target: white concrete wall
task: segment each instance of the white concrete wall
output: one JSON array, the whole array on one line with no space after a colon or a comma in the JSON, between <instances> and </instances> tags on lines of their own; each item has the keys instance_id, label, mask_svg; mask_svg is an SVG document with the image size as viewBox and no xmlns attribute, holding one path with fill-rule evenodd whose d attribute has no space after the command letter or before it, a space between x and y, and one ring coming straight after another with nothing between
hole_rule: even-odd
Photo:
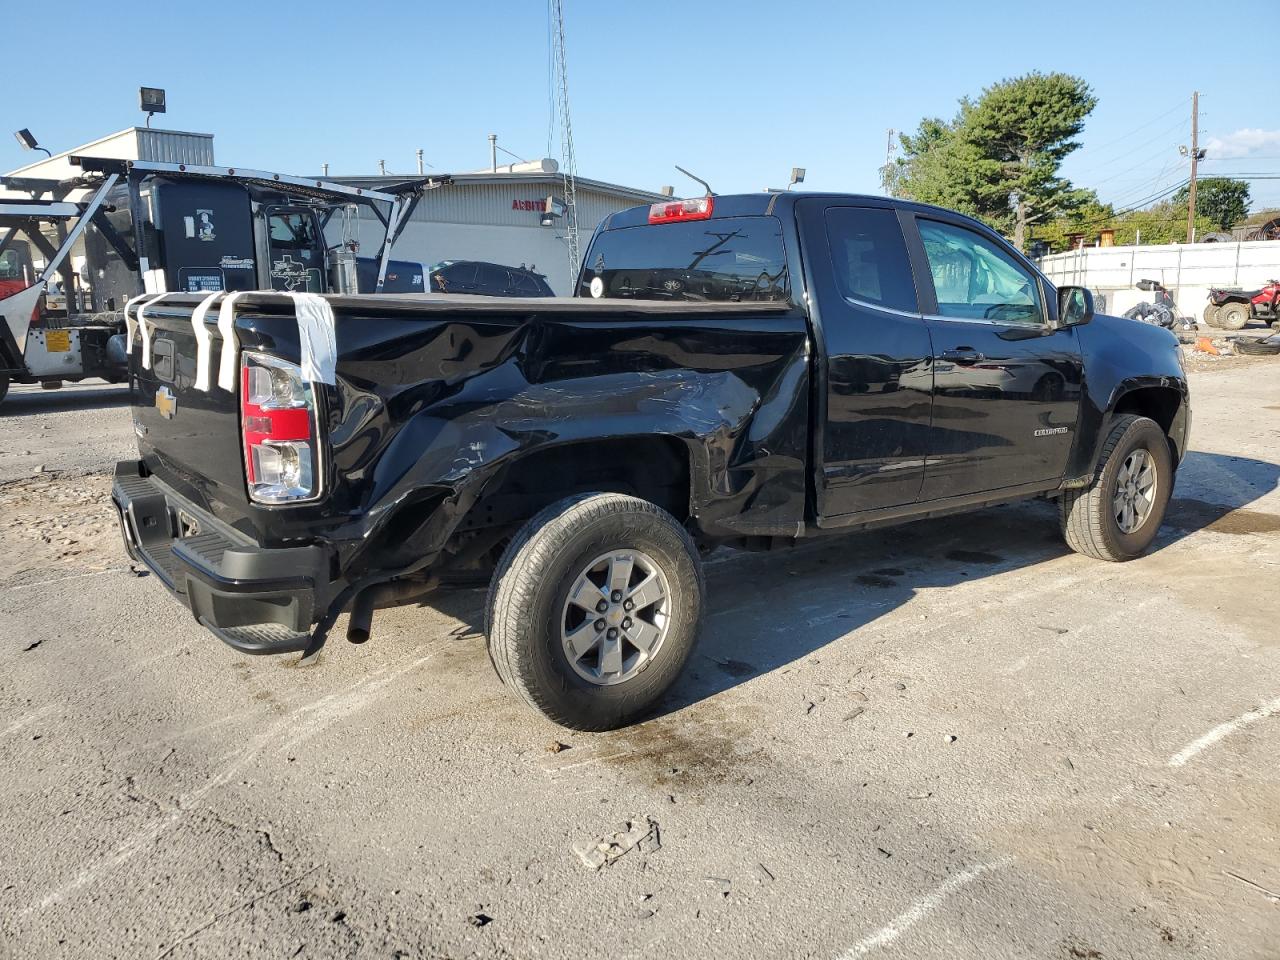
<instances>
[{"instance_id":1,"label":"white concrete wall","mask_svg":"<svg viewBox=\"0 0 1280 960\"><path fill-rule=\"evenodd\" d=\"M1182 315L1200 318L1207 303L1207 292L1212 287L1258 288L1273 279L1280 279L1280 241L1255 241L1250 242L1097 247L1051 255L1038 261L1040 267L1056 285L1082 285L1107 296L1107 313L1118 315L1141 301L1151 301L1151 294L1135 289L1133 284L1142 279L1157 280L1170 290Z\"/></svg>"}]
</instances>

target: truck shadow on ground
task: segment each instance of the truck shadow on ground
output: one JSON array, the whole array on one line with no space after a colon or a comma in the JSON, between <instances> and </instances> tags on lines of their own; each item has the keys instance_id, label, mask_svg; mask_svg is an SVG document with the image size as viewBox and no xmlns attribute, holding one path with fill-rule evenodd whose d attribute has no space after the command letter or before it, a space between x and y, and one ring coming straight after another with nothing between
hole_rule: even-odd
<instances>
[{"instance_id":1,"label":"truck shadow on ground","mask_svg":"<svg viewBox=\"0 0 1280 960\"><path fill-rule=\"evenodd\" d=\"M706 561L707 599L702 637L684 674L649 718L670 715L761 676L821 656L823 648L864 628L873 628L855 641L866 646L867 665L873 666L878 644L913 628L900 623L892 634L876 634L876 622L909 602L918 593L1020 571L1072 554L1060 534L1057 502L1036 500L870 532L820 538L793 549L762 553L721 550ZM1191 451L1181 465L1174 495L1152 554L1198 532L1270 535L1280 533L1280 503L1267 510L1249 508L1280 485L1280 464L1239 457ZM432 598L431 606L462 621L458 637L482 637L484 591L470 589L445 591ZM956 631L964 631L964 609L956 611ZM1046 613L1042 629L1054 629L1051 615ZM1104 563L1080 557L1084 565Z\"/></svg>"},{"instance_id":2,"label":"truck shadow on ground","mask_svg":"<svg viewBox=\"0 0 1280 960\"><path fill-rule=\"evenodd\" d=\"M131 393L127 384L103 385L79 389L39 390L12 390L0 403L0 417L16 418L26 416L37 416L78 409L87 410L125 407L129 405Z\"/></svg>"},{"instance_id":3,"label":"truck shadow on ground","mask_svg":"<svg viewBox=\"0 0 1280 960\"><path fill-rule=\"evenodd\" d=\"M656 710L655 717L675 712L757 677L821 655L822 648L863 628L872 627L857 640L874 660L876 646L886 638L875 633L875 622L910 601L916 594L1033 567L1071 553L1060 535L1057 503L1033 501L889 529L826 539L789 551L770 554L720 553L707 564L708 604L702 638L685 674ZM1271 513L1247 507L1280 486L1280 465L1247 458L1192 452L1180 467L1175 494L1153 552L1201 531L1232 534L1280 534L1280 508ZM894 637L913 627L898 624ZM964 631L962 610L955 629ZM1047 613L1044 629L1054 628Z\"/></svg>"}]
</instances>

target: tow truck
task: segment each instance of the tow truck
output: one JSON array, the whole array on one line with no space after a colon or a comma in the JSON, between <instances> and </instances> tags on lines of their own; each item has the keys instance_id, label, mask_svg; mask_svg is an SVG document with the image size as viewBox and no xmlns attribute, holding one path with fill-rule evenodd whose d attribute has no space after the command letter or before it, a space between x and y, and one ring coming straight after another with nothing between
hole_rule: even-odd
<instances>
[{"instance_id":1,"label":"tow truck","mask_svg":"<svg viewBox=\"0 0 1280 960\"><path fill-rule=\"evenodd\" d=\"M66 180L0 177L0 259L0 401L11 383L39 383L47 389L93 377L120 383L128 377L127 332L131 311L170 293L265 290L304 293L367 293L424 292L427 274L424 265L391 260L391 250L424 193L451 182L448 176L410 178L377 191L326 181L255 170L72 156L82 174ZM356 228L360 209L370 210L383 230L375 257L360 257ZM34 252L44 258L41 267L33 263Z\"/></svg>"}]
</instances>

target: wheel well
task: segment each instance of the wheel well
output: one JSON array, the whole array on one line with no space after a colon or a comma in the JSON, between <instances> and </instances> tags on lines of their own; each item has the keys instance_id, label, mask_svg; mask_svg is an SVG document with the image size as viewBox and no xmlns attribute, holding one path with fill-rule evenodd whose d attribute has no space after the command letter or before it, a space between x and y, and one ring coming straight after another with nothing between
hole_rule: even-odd
<instances>
[{"instance_id":1,"label":"wheel well","mask_svg":"<svg viewBox=\"0 0 1280 960\"><path fill-rule=\"evenodd\" d=\"M1179 461L1179 452L1172 438L1172 427L1182 401L1181 394L1175 389L1167 387L1145 387L1130 392L1122 396L1116 406L1114 414L1133 414L1146 417L1154 421L1160 426L1169 442L1171 455L1175 464Z\"/></svg>"},{"instance_id":2,"label":"wheel well","mask_svg":"<svg viewBox=\"0 0 1280 960\"><path fill-rule=\"evenodd\" d=\"M690 473L687 449L674 438L658 436L615 438L558 444L533 451L506 466L490 480L458 529L462 531L519 525L548 505L575 493L594 491L630 494L657 504L683 523L690 517Z\"/></svg>"}]
</instances>

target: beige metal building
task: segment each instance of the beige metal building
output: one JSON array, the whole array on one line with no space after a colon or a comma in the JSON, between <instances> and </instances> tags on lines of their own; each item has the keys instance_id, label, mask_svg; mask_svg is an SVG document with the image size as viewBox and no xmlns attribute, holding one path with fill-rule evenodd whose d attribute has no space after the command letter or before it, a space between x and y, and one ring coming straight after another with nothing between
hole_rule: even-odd
<instances>
[{"instance_id":1,"label":"beige metal building","mask_svg":"<svg viewBox=\"0 0 1280 960\"><path fill-rule=\"evenodd\" d=\"M572 293L563 216L544 224L543 214L548 197L564 202L564 184L555 160L546 159L475 173L452 175L452 183L425 194L393 250L393 257L431 265L443 260L473 259L532 268L541 273L558 296ZM575 178L580 241L583 251L596 225L612 212L665 199L660 194L579 177ZM328 179L377 190L406 178L391 176L337 176ZM365 212L360 235L365 246L373 245L382 228Z\"/></svg>"}]
</instances>

